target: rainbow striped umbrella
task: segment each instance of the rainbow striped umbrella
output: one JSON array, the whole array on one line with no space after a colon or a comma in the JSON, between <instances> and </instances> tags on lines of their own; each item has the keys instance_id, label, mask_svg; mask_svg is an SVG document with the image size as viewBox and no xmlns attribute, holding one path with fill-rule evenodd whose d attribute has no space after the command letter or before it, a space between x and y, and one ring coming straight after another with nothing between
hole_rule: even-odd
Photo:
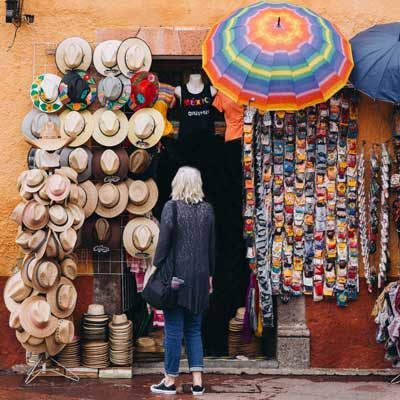
<instances>
[{"instance_id":1,"label":"rainbow striped umbrella","mask_svg":"<svg viewBox=\"0 0 400 400\"><path fill-rule=\"evenodd\" d=\"M296 110L325 101L338 91L346 84L353 66L351 46L334 25L325 19L306 8L284 3L268 3L261 1L255 4L236 10L211 28L203 44L203 67L215 87L239 104L247 104L251 101L253 106L267 110Z\"/></svg>"}]
</instances>

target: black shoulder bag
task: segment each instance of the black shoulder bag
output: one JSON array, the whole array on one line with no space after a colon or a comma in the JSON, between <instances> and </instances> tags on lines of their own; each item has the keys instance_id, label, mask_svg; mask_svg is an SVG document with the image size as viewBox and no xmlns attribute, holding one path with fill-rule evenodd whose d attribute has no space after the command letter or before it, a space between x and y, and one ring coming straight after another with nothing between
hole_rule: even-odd
<instances>
[{"instance_id":1,"label":"black shoulder bag","mask_svg":"<svg viewBox=\"0 0 400 400\"><path fill-rule=\"evenodd\" d=\"M172 245L171 253L165 260L163 264L158 266L153 274L152 274L142 292L142 298L153 307L162 310L174 308L177 303L177 296L178 290L172 289L171 284L172 278L175 273L175 255L177 223L177 206L175 201L172 202L173 210L173 220Z\"/></svg>"}]
</instances>

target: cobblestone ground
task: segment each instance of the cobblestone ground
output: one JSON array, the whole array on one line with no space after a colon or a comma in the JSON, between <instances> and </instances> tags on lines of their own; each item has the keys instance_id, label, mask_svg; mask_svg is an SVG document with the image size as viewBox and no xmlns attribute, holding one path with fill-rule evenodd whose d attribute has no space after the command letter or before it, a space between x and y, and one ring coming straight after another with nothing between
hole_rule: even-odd
<instances>
[{"instance_id":1,"label":"cobblestone ground","mask_svg":"<svg viewBox=\"0 0 400 400\"><path fill-rule=\"evenodd\" d=\"M309 378L303 377L244 376L222 375L211 375L206 377L206 385L208 393L203 396L204 400L260 399L266 400L400 400L400 385L391 385L388 378L370 378L342 377L338 378L318 377ZM29 386L24 386L22 375L0 376L0 399L9 400L19 399L50 400L89 400L96 399L117 400L166 399L188 399L193 397L190 393L186 393L189 388L190 379L189 375L183 375L179 380L179 394L172 396L150 395L149 390L149 385L159 380L160 376L141 376L126 380L113 380L85 379L78 383L71 383L61 378L39 378Z\"/></svg>"}]
</instances>

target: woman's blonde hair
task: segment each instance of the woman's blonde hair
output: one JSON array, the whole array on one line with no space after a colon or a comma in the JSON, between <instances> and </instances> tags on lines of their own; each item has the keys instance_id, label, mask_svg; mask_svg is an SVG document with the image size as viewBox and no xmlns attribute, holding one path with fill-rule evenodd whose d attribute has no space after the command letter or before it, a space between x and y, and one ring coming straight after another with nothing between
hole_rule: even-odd
<instances>
[{"instance_id":1,"label":"woman's blonde hair","mask_svg":"<svg viewBox=\"0 0 400 400\"><path fill-rule=\"evenodd\" d=\"M203 185L200 171L196 169L191 167L186 166L180 168L176 174L172 182L172 195L171 193L172 200L180 200L185 202L189 204L196 204L204 200L204 194L202 186Z\"/></svg>"}]
</instances>

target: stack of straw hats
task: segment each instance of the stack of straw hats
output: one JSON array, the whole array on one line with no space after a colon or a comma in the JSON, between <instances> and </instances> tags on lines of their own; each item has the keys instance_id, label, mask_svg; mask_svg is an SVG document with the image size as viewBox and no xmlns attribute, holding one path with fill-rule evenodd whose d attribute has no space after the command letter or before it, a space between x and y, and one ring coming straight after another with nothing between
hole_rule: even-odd
<instances>
[{"instance_id":1,"label":"stack of straw hats","mask_svg":"<svg viewBox=\"0 0 400 400\"><path fill-rule=\"evenodd\" d=\"M164 358L164 350L161 342L157 338L153 338L148 336L149 337L141 337L137 339L134 356L135 362L153 362L162 361Z\"/></svg>"},{"instance_id":2,"label":"stack of straw hats","mask_svg":"<svg viewBox=\"0 0 400 400\"><path fill-rule=\"evenodd\" d=\"M133 334L133 328L132 321L129 321L126 314L114 315L109 325L110 362L116 366L132 366L133 342L132 338Z\"/></svg>"},{"instance_id":3,"label":"stack of straw hats","mask_svg":"<svg viewBox=\"0 0 400 400\"><path fill-rule=\"evenodd\" d=\"M99 304L90 304L87 311L84 315L82 327L82 340L81 344L82 354L82 365L89 368L106 368L109 364L109 345L107 339L107 330L109 319L108 315L104 312L104 306Z\"/></svg>"},{"instance_id":4,"label":"stack of straw hats","mask_svg":"<svg viewBox=\"0 0 400 400\"><path fill-rule=\"evenodd\" d=\"M79 337L74 337L71 343L67 344L63 350L56 356L57 361L63 365L68 368L76 368L80 367L80 341Z\"/></svg>"}]
</instances>

